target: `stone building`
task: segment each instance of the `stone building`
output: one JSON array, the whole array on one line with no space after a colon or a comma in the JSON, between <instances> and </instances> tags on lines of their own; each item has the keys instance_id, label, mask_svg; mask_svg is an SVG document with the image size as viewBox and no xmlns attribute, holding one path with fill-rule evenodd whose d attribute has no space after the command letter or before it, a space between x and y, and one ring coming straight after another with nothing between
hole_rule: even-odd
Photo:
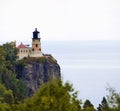
<instances>
[{"instance_id":1,"label":"stone building","mask_svg":"<svg viewBox=\"0 0 120 111\"><path fill-rule=\"evenodd\" d=\"M38 29L36 27L35 30L33 33L32 43L32 47L29 47L25 45L21 42L22 43L18 45L17 48L18 54L18 58L19 60L25 57L42 57L43 55L41 51L41 42L40 38L41 40L40 36L40 32L36 30Z\"/></svg>"}]
</instances>

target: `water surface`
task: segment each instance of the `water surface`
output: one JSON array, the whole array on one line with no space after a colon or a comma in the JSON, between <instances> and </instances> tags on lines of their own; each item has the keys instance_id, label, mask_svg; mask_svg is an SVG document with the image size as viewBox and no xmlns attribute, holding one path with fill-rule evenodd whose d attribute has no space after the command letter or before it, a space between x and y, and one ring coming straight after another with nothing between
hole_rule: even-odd
<instances>
[{"instance_id":1,"label":"water surface","mask_svg":"<svg viewBox=\"0 0 120 111\"><path fill-rule=\"evenodd\" d=\"M64 81L69 81L74 84L72 85L76 88L74 89L79 91L79 98L83 100L88 99L96 106L101 102L103 96L105 96L109 93L106 90L107 84L111 85L112 87L116 88L117 91L120 92L120 83L119 85L120 78L119 73L120 75L120 41L45 41L43 42L42 43L42 48L44 53L49 53L53 55L57 60L61 67L62 76Z\"/></svg>"}]
</instances>

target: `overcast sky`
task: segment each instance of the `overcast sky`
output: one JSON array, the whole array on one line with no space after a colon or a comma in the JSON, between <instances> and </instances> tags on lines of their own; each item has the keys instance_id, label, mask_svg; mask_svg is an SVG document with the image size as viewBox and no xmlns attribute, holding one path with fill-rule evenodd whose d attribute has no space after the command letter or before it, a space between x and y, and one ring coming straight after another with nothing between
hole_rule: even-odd
<instances>
[{"instance_id":1,"label":"overcast sky","mask_svg":"<svg viewBox=\"0 0 120 111\"><path fill-rule=\"evenodd\" d=\"M0 0L0 40L3 41L8 41L8 42L13 40L22 41L26 41L31 40L32 34L34 30L34 28L39 28L37 29L41 32L41 36L42 40L120 40L120 0Z\"/></svg>"}]
</instances>

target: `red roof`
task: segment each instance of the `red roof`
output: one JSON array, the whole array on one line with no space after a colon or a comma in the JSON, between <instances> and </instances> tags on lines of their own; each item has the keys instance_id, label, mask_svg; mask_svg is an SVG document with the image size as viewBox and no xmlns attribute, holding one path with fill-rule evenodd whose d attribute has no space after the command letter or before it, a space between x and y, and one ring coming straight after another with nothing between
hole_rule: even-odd
<instances>
[{"instance_id":1,"label":"red roof","mask_svg":"<svg viewBox=\"0 0 120 111\"><path fill-rule=\"evenodd\" d=\"M27 48L21 41L21 44L16 47L18 48Z\"/></svg>"}]
</instances>

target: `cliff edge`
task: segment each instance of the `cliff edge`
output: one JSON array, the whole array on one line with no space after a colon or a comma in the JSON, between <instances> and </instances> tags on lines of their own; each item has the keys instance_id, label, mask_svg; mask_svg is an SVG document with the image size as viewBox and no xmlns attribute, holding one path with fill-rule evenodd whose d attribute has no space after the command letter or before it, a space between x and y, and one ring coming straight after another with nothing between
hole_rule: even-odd
<instances>
[{"instance_id":1,"label":"cliff edge","mask_svg":"<svg viewBox=\"0 0 120 111\"><path fill-rule=\"evenodd\" d=\"M35 91L44 83L48 81L52 78L54 78L59 79L61 76L60 67L56 60L50 55L44 55L43 57L35 58L25 58L21 60L18 60L16 66L15 71L17 75L17 78L21 79L26 84L28 91L27 97L28 96L32 96Z\"/></svg>"}]
</instances>

